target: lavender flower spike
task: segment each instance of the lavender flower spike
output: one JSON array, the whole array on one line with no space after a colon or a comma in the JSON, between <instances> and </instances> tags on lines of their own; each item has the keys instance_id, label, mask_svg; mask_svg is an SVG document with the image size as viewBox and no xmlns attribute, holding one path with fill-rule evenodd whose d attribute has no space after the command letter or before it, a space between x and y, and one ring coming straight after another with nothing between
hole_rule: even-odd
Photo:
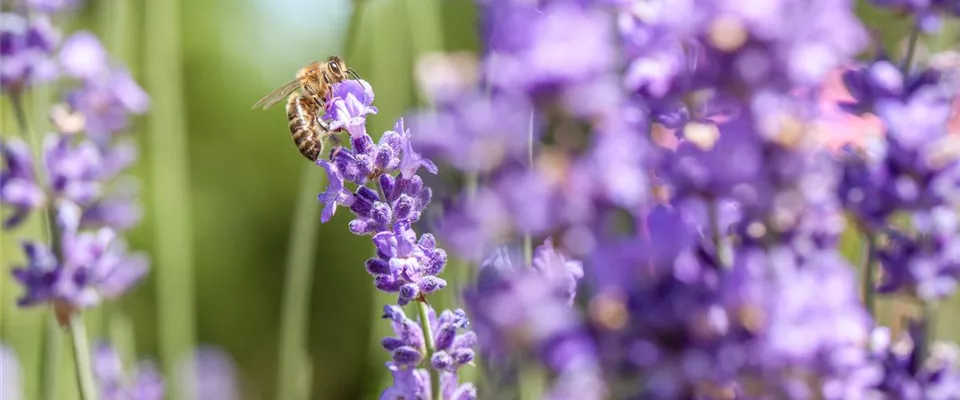
<instances>
[{"instance_id":1,"label":"lavender flower spike","mask_svg":"<svg viewBox=\"0 0 960 400\"><path fill-rule=\"evenodd\" d=\"M18 138L11 138L0 141L0 151L3 155L4 161L3 168L0 172L0 204L11 206L14 210L3 222L4 229L11 229L20 224L32 210L40 207L45 202L45 196L42 189L38 185L31 155L27 144Z\"/></svg>"},{"instance_id":2,"label":"lavender flower spike","mask_svg":"<svg viewBox=\"0 0 960 400\"><path fill-rule=\"evenodd\" d=\"M26 292L18 301L18 305L26 307L49 302L55 305L62 320L74 311L95 306L105 299L115 298L129 290L145 276L149 267L145 257L138 254L128 254L122 241L117 240L113 231L107 228L94 232L77 233L80 211L78 206L63 201L58 206L57 227L62 233L61 243L56 255L44 245L29 241L22 243L27 257L27 266L13 269L14 278L25 287Z\"/></svg>"}]
</instances>

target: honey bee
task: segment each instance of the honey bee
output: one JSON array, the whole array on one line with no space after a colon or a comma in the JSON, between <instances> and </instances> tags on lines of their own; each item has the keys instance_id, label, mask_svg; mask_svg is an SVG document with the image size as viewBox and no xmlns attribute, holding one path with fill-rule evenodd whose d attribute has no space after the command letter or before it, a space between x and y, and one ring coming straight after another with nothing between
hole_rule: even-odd
<instances>
[{"instance_id":1,"label":"honey bee","mask_svg":"<svg viewBox=\"0 0 960 400\"><path fill-rule=\"evenodd\" d=\"M311 161L316 161L323 150L323 143L325 139L336 134L322 118L327 106L326 102L330 97L333 84L342 82L351 76L359 80L361 79L355 71L347 67L339 56L330 56L326 62L314 62L300 69L293 80L270 92L253 105L252 109L261 108L265 110L273 106L299 88L302 92L290 96L286 105L286 110L292 139L302 155Z\"/></svg>"}]
</instances>

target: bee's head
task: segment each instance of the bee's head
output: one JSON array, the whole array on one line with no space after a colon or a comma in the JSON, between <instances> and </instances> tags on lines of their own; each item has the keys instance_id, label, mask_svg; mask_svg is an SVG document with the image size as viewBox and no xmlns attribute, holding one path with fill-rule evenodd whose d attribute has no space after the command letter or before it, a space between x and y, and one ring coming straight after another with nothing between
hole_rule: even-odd
<instances>
[{"instance_id":1,"label":"bee's head","mask_svg":"<svg viewBox=\"0 0 960 400\"><path fill-rule=\"evenodd\" d=\"M342 81L347 79L347 73L348 69L343 59L338 56L331 56L327 61L327 68L333 75L334 81Z\"/></svg>"}]
</instances>

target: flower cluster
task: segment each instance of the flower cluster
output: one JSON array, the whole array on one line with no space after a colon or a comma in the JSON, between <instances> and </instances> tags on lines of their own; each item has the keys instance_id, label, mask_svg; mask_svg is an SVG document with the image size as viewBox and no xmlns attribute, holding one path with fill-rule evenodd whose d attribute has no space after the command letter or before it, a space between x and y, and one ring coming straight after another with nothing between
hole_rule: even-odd
<instances>
[{"instance_id":1,"label":"flower cluster","mask_svg":"<svg viewBox=\"0 0 960 400\"><path fill-rule=\"evenodd\" d=\"M31 150L24 138L5 138L0 145L5 160L0 175L0 201L10 211L4 219L4 229L14 229L34 213L48 220L49 243L32 240L23 240L27 265L14 270L14 278L26 288L18 303L22 307L52 304L63 323L73 312L95 306L103 300L120 296L144 277L148 269L147 259L141 254L129 254L120 233L136 224L141 216L135 190L137 181L123 172L137 159L137 151L131 140L123 138L129 117L146 111L150 99L123 67L112 64L103 46L93 34L83 31L72 34L62 42L42 13L30 20L20 15L3 13L4 90L19 105L18 95L50 70L73 84L63 103L56 104L48 113L56 131L43 136L42 148ZM66 4L62 2L31 2L30 6L52 11Z\"/></svg>"},{"instance_id":2,"label":"flower cluster","mask_svg":"<svg viewBox=\"0 0 960 400\"><path fill-rule=\"evenodd\" d=\"M447 262L446 252L438 247L434 235L427 233L418 236L414 228L432 197L432 192L417 173L421 167L434 174L438 172L437 167L414 150L410 131L405 128L403 119L398 120L393 129L384 133L376 144L366 130L366 116L378 112L372 105L374 94L368 83L361 80L349 80L335 85L323 119L327 120L331 129L348 132L350 147L337 146L330 150L328 159L321 158L316 163L326 171L329 186L317 198L324 206L320 220L325 223L331 219L339 206L349 207L355 217L349 224L349 230L356 235L370 235L376 247L376 255L366 261L366 269L374 278L374 284L381 291L398 294L397 305L386 305L384 318L391 320L397 336L385 338L382 346L392 354L392 361L386 365L394 374L394 385L382 392L381 399L427 399L436 398L466 400L476 398L476 392L471 383L458 384L457 369L472 362L474 354L471 348L477 337L472 332L456 333L468 327L468 319L462 310L441 312L439 316L427 303L427 297L446 286L446 281L439 277ZM419 322L406 317L401 307L414 301L421 312ZM348 182L357 187L352 191L346 187Z\"/></svg>"},{"instance_id":3,"label":"flower cluster","mask_svg":"<svg viewBox=\"0 0 960 400\"><path fill-rule=\"evenodd\" d=\"M98 343L93 351L93 370L100 389L100 398L104 400L160 400L164 398L165 392L163 380L156 366L151 361L141 361L133 371L125 371L119 353L110 345L106 343Z\"/></svg>"},{"instance_id":4,"label":"flower cluster","mask_svg":"<svg viewBox=\"0 0 960 400\"><path fill-rule=\"evenodd\" d=\"M927 302L952 295L958 283L960 136L949 133L949 119L957 117L958 73L940 65L914 69L883 56L859 66L853 60L869 42L849 0L781 0L762 3L706 0L672 1L482 0L482 81L432 96L439 103L407 118L424 155L475 180L444 200L437 236L449 244L451 256L476 261L480 270L464 297L478 337L479 354L499 382L516 383L533 362L550 371L546 398L863 398L888 385L888 378L927 389L929 376L915 372L880 378L881 358L865 346L875 328L869 294L864 308L852 267L839 251L839 235L850 226L869 238L871 260L882 268L882 282L867 292L909 294ZM822 121L821 85L840 69L851 96L832 107L858 115L873 114L883 121L883 140L836 154L820 146L816 136L831 135ZM912 8L954 12L950 2L910 2ZM522 240L531 259L522 261L512 246ZM576 264L561 253L585 260Z\"/></svg>"}]
</instances>

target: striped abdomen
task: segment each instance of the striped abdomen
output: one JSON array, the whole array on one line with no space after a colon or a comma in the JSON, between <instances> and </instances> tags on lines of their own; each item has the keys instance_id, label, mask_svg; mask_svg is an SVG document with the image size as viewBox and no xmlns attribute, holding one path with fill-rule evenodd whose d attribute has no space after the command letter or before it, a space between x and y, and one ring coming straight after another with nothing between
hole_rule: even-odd
<instances>
[{"instance_id":1,"label":"striped abdomen","mask_svg":"<svg viewBox=\"0 0 960 400\"><path fill-rule=\"evenodd\" d=\"M293 140L301 154L312 161L316 161L323 148L322 142L324 130L318 122L319 105L314 101L300 95L294 95L289 98L286 108L288 119L289 127Z\"/></svg>"}]
</instances>

